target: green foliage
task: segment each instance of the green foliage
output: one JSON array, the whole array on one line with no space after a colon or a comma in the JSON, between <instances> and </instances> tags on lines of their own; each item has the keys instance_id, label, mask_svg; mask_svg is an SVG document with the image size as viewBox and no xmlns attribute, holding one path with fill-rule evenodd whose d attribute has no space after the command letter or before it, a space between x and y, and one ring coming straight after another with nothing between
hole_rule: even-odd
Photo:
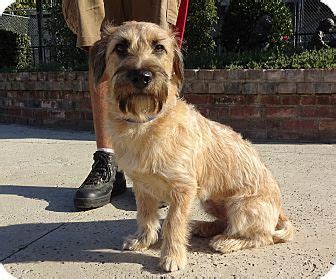
<instances>
[{"instance_id":1,"label":"green foliage","mask_svg":"<svg viewBox=\"0 0 336 279\"><path fill-rule=\"evenodd\" d=\"M215 49L216 45L213 37L215 30L215 26L218 20L217 11L215 0L192 0L189 4L188 14L186 26L184 46L185 62L187 67L205 67L210 68L214 67Z\"/></svg>"},{"instance_id":2,"label":"green foliage","mask_svg":"<svg viewBox=\"0 0 336 279\"><path fill-rule=\"evenodd\" d=\"M275 48L284 46L286 43L288 38L293 34L292 27L292 20L291 22L292 15L282 0L266 0L262 1L252 0L232 0L224 17L221 33L221 41L224 48L228 51L240 51L249 49L249 42L251 41L256 23L259 18L264 15L269 15L272 17L273 23L272 29L267 39L270 45Z\"/></svg>"},{"instance_id":3,"label":"green foliage","mask_svg":"<svg viewBox=\"0 0 336 279\"><path fill-rule=\"evenodd\" d=\"M323 49L318 51L314 50L299 51L294 49L287 49L280 51L271 50L263 52L257 52L229 53L224 53L220 60L222 60L217 64L218 68L235 69L297 69L320 68L328 68L326 69L336 68L336 49Z\"/></svg>"},{"instance_id":4,"label":"green foliage","mask_svg":"<svg viewBox=\"0 0 336 279\"><path fill-rule=\"evenodd\" d=\"M76 37L67 26L62 11L62 0L56 0L53 6L50 6L48 9L50 16L46 24L46 29L52 37L52 44L49 46L51 51L52 58L55 66L59 63L60 68L69 69L73 69L74 67L78 67L78 65L87 65L87 54L82 50L76 47Z\"/></svg>"},{"instance_id":5,"label":"green foliage","mask_svg":"<svg viewBox=\"0 0 336 279\"><path fill-rule=\"evenodd\" d=\"M26 0L22 1L18 0L6 8L5 13L10 13L15 12L16 15L26 16L27 14L26 10L30 9L35 8L36 5L34 0Z\"/></svg>"},{"instance_id":6,"label":"green foliage","mask_svg":"<svg viewBox=\"0 0 336 279\"><path fill-rule=\"evenodd\" d=\"M0 68L10 68L18 70L28 67L31 61L30 43L30 39L28 35L23 35L19 34L9 31L4 30L0 30Z\"/></svg>"}]
</instances>

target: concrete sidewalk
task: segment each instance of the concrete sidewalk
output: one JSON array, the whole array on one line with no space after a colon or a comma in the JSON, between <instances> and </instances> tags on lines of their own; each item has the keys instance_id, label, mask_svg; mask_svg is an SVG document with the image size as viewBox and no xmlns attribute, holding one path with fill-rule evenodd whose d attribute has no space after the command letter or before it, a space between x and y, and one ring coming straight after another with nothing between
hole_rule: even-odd
<instances>
[{"instance_id":1,"label":"concrete sidewalk","mask_svg":"<svg viewBox=\"0 0 336 279\"><path fill-rule=\"evenodd\" d=\"M179 278L210 277L235 278L317 278L327 273L336 262L336 145L255 144L265 162L274 173L282 189L285 209L296 228L296 234L293 242L222 255L209 250L206 239L192 238L188 256L188 265L186 269L169 275L161 272L158 266L159 247L140 253L120 251L123 237L136 231L136 209L130 190L124 195L113 200L112 204L96 210L81 212L74 212L72 198L76 189L89 172L92 162L92 155L95 150L94 135L87 133L74 133L35 129L12 125L0 125L0 261L8 272L18 278L129 278L172 276ZM196 204L191 219L201 219L205 216ZM163 218L167 209L162 209L161 214Z\"/></svg>"}]
</instances>

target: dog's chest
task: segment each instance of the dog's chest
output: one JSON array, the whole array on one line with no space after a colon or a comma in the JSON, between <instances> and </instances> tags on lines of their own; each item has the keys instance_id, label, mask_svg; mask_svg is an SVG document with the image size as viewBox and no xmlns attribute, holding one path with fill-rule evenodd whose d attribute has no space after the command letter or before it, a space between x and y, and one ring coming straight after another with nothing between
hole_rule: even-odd
<instances>
[{"instance_id":1,"label":"dog's chest","mask_svg":"<svg viewBox=\"0 0 336 279\"><path fill-rule=\"evenodd\" d=\"M135 185L139 190L146 193L156 199L162 201L168 202L170 201L170 197L169 193L171 193L171 185L164 180L160 175L153 175L155 174L150 175L141 173L134 172L129 174Z\"/></svg>"}]
</instances>

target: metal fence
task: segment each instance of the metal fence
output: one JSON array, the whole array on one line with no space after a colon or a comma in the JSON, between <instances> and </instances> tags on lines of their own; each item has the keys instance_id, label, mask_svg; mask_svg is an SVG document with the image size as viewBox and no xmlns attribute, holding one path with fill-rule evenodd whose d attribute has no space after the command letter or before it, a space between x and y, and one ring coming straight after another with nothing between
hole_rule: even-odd
<instances>
[{"instance_id":1,"label":"metal fence","mask_svg":"<svg viewBox=\"0 0 336 279\"><path fill-rule=\"evenodd\" d=\"M320 21L326 18L330 18L335 19L334 15L330 8L319 0L286 0L287 4L291 10L293 15L294 33L294 42L295 46L301 46L306 47L312 36L318 27ZM335 31L327 35L326 40L331 41L335 37Z\"/></svg>"},{"instance_id":2,"label":"metal fence","mask_svg":"<svg viewBox=\"0 0 336 279\"><path fill-rule=\"evenodd\" d=\"M43 9L42 1L31 1L30 8L7 9L0 18L0 28L5 30L20 34L27 34L30 39L32 60L34 65L40 64L50 60L50 55L46 54L43 49L46 47L48 40L50 40L50 35L46 32L44 27L45 23L49 16L48 11L47 13L46 5L52 5L54 1L45 1ZM16 3L27 4L29 1L21 0Z\"/></svg>"},{"instance_id":3,"label":"metal fence","mask_svg":"<svg viewBox=\"0 0 336 279\"><path fill-rule=\"evenodd\" d=\"M61 1L59 0L30 0L33 4L30 9L9 10L0 17L0 29L4 29L22 34L28 34L31 40L31 48L32 66L34 67L38 65L59 62L59 50L61 49L65 53L64 49L69 48L76 48L72 45L60 45L55 41L54 34L50 34L46 28L46 24L51 15L49 9ZM321 20L325 18L331 18L336 19L329 7L317 0L281 0L284 1L292 13L292 19L293 23L294 35L291 41L295 47L305 48L316 30ZM230 0L218 0L218 6L221 10L220 15L230 4ZM336 32L327 35L327 40L331 41L335 40ZM28 0L19 0L16 2L23 2Z\"/></svg>"}]
</instances>

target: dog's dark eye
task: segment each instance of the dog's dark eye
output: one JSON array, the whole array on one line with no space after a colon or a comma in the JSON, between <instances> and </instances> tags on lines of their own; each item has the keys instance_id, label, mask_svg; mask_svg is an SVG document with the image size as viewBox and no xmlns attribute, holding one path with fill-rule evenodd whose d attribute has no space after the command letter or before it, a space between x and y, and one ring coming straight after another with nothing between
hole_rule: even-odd
<instances>
[{"instance_id":1,"label":"dog's dark eye","mask_svg":"<svg viewBox=\"0 0 336 279\"><path fill-rule=\"evenodd\" d=\"M120 43L115 46L115 50L118 54L123 55L127 54L128 46L128 45L124 43Z\"/></svg>"},{"instance_id":2,"label":"dog's dark eye","mask_svg":"<svg viewBox=\"0 0 336 279\"><path fill-rule=\"evenodd\" d=\"M155 52L161 53L161 52L165 51L165 47L163 45L159 44L155 44L154 47Z\"/></svg>"}]
</instances>

